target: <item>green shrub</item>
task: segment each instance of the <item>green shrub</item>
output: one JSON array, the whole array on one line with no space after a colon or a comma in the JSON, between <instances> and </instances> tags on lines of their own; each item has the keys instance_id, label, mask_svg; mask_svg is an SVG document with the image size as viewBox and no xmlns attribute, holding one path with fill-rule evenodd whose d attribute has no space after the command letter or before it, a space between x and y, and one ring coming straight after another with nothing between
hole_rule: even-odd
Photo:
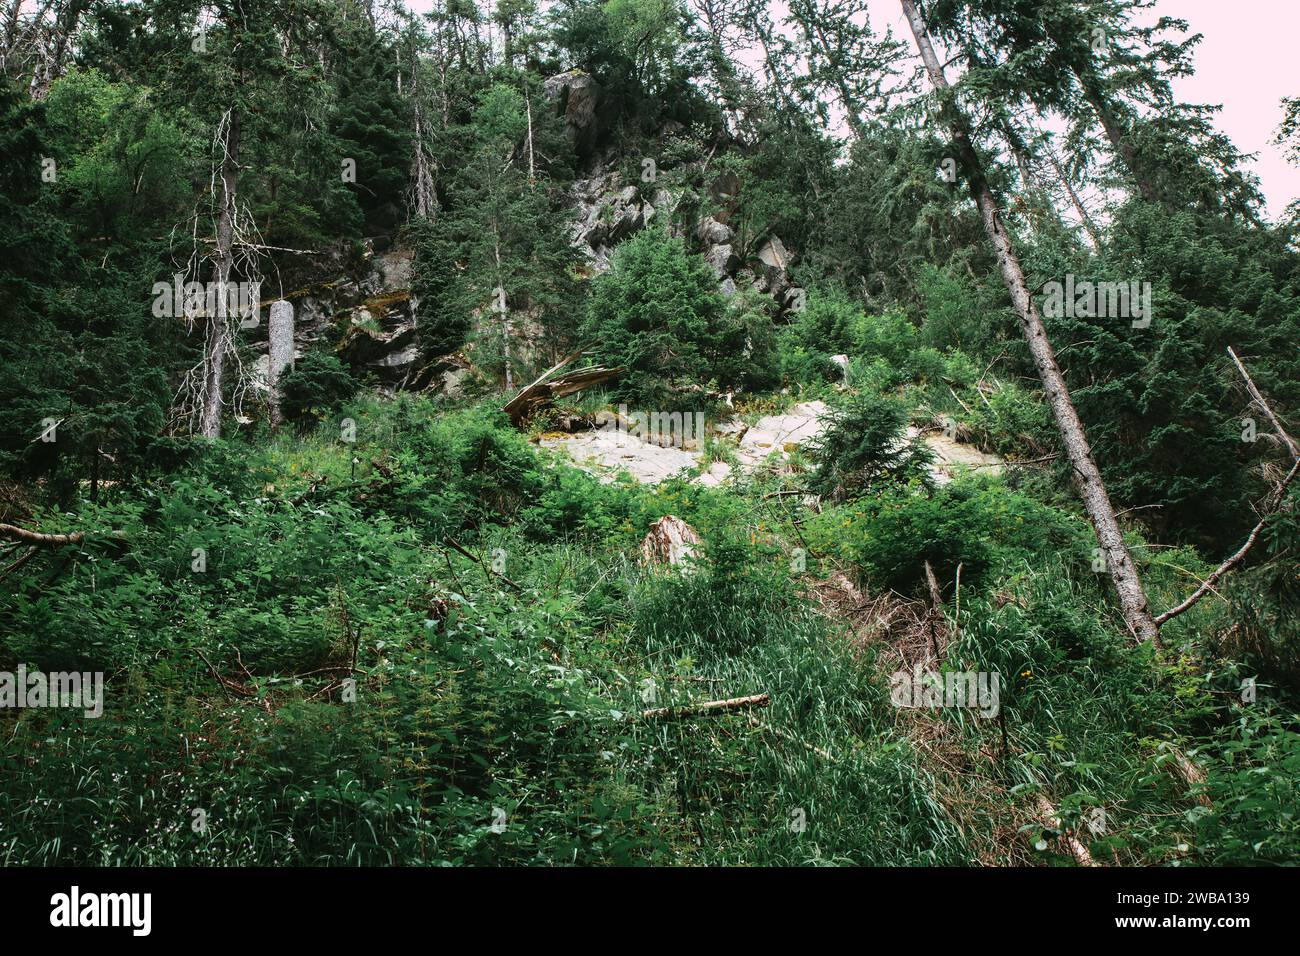
<instances>
[{"instance_id":1,"label":"green shrub","mask_svg":"<svg viewBox=\"0 0 1300 956\"><path fill-rule=\"evenodd\" d=\"M309 351L302 356L281 380L282 412L287 420L305 426L321 421L357 392L359 384L350 371L336 356L325 352Z\"/></svg>"},{"instance_id":2,"label":"green shrub","mask_svg":"<svg viewBox=\"0 0 1300 956\"><path fill-rule=\"evenodd\" d=\"M1037 556L1054 557L1063 551L1075 556L1083 567L1088 538L1080 525L1064 515L994 481L963 479L929 490L916 484L894 485L840 507L826 510L810 524L822 548L847 560L873 585L910 594L924 579L924 565L927 560L942 581L954 580L958 564L962 565L962 583L976 585L992 569Z\"/></svg>"},{"instance_id":3,"label":"green shrub","mask_svg":"<svg viewBox=\"0 0 1300 956\"><path fill-rule=\"evenodd\" d=\"M810 489L820 494L841 500L859 496L879 482L925 481L926 467L933 457L921 438L906 438L907 409L901 401L870 391L862 391L852 395L831 411L829 424L811 448L811 456L818 468L809 481Z\"/></svg>"},{"instance_id":4,"label":"green shrub","mask_svg":"<svg viewBox=\"0 0 1300 956\"><path fill-rule=\"evenodd\" d=\"M1300 853L1300 732L1293 717L1288 719L1243 707L1235 724L1226 727L1221 737L1204 749L1213 753L1203 790L1209 806L1188 813L1195 823L1198 858L1206 865L1220 866L1272 864L1293 866Z\"/></svg>"},{"instance_id":5,"label":"green shrub","mask_svg":"<svg viewBox=\"0 0 1300 956\"><path fill-rule=\"evenodd\" d=\"M719 379L721 375L737 375L733 362L738 348L743 349L743 326L728 323L727 307L713 274L700 256L690 254L681 239L650 228L617 246L610 270L593 280L582 337L594 343L591 355L603 363L624 368L611 394L616 400L645 404L651 408L669 410L682 404L682 390L703 388L713 381L722 388L735 383Z\"/></svg>"}]
</instances>

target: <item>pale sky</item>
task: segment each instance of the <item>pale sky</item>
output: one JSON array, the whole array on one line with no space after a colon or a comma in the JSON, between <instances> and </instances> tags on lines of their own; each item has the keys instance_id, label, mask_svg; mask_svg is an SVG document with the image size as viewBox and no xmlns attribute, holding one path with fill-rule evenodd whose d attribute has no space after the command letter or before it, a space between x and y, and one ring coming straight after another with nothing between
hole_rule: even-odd
<instances>
[{"instance_id":1,"label":"pale sky","mask_svg":"<svg viewBox=\"0 0 1300 956\"><path fill-rule=\"evenodd\" d=\"M1282 119L1281 96L1300 96L1300 74L1296 73L1295 42L1300 32L1300 3L1295 0L1246 0L1240 4L1218 0L1159 0L1154 12L1187 20L1191 32L1205 34L1195 53L1196 75L1175 81L1175 92L1184 101L1224 104L1216 122L1242 152L1260 154L1251 168L1260 177L1270 216L1277 219L1291 200L1300 198L1300 169L1286 162L1279 147L1269 143Z\"/></svg>"},{"instance_id":2,"label":"pale sky","mask_svg":"<svg viewBox=\"0 0 1300 956\"><path fill-rule=\"evenodd\" d=\"M1153 20L1163 15L1187 20L1190 32L1205 35L1194 53L1195 75L1174 81L1175 95L1187 102L1223 104L1216 122L1242 152L1259 154L1248 167L1259 176L1271 218L1277 218L1292 200L1300 197L1300 169L1287 163L1280 148L1269 143L1282 118L1281 97L1300 95L1300 77L1296 72L1296 39L1300 34L1300 0L1158 0L1151 13ZM892 26L896 36L911 45L911 38L897 0L868 0L874 27ZM429 0L404 0L409 9L426 12L431 6Z\"/></svg>"}]
</instances>

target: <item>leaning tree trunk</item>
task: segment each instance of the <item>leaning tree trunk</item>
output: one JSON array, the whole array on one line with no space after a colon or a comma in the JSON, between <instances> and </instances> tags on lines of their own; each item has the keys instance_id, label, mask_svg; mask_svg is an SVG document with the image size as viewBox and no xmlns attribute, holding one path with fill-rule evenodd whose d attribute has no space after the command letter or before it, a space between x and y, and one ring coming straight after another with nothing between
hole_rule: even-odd
<instances>
[{"instance_id":1,"label":"leaning tree trunk","mask_svg":"<svg viewBox=\"0 0 1300 956\"><path fill-rule=\"evenodd\" d=\"M1107 138L1133 176L1141 196L1150 203L1160 200L1158 190L1143 170L1135 149L1127 137L1104 94L1095 78L1076 71L1086 99L1096 113Z\"/></svg>"},{"instance_id":2,"label":"leaning tree trunk","mask_svg":"<svg viewBox=\"0 0 1300 956\"><path fill-rule=\"evenodd\" d=\"M234 229L237 175L240 140L240 113L232 107L220 170L221 190L217 229L217 241L215 269L218 292L216 296L216 315L208 317L208 333L205 345L204 375L200 432L207 438L220 437L221 425L223 371L229 325L227 286L233 262Z\"/></svg>"},{"instance_id":3,"label":"leaning tree trunk","mask_svg":"<svg viewBox=\"0 0 1300 956\"><path fill-rule=\"evenodd\" d=\"M1158 641L1158 629L1148 607L1147 598L1089 446L1082 424L1071 400L1042 321L1031 298L1026 278L1001 218L999 207L987 182L966 121L953 101L943 103L955 147L969 178L970 188L1015 308L1055 420L1084 505L1094 527L1128 627L1137 639ZM930 42L926 28L912 0L900 0L932 84L942 93L949 88L941 65Z\"/></svg>"},{"instance_id":4,"label":"leaning tree trunk","mask_svg":"<svg viewBox=\"0 0 1300 956\"><path fill-rule=\"evenodd\" d=\"M1094 248L1100 251L1101 247L1101 236L1095 222L1072 183L1066 171L1060 163L1055 153L1054 146L1049 143L1047 150L1048 159L1075 211L1079 217L1082 226L1091 238Z\"/></svg>"}]
</instances>

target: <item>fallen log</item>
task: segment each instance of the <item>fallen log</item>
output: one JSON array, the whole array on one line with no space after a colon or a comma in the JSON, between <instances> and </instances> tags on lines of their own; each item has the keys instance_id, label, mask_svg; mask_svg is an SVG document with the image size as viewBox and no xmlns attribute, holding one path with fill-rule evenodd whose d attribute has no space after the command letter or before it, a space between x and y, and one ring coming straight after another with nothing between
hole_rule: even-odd
<instances>
[{"instance_id":1,"label":"fallen log","mask_svg":"<svg viewBox=\"0 0 1300 956\"><path fill-rule=\"evenodd\" d=\"M1228 347L1227 351L1243 378L1248 392L1254 404L1261 409L1288 450L1293 459L1300 459L1300 448L1295 441L1285 430L1276 414L1260 392L1235 351L1232 347Z\"/></svg>"},{"instance_id":2,"label":"fallen log","mask_svg":"<svg viewBox=\"0 0 1300 956\"><path fill-rule=\"evenodd\" d=\"M1063 828L1061 820L1055 809L1044 795L1039 794L1037 798L1037 805L1042 821L1050 828L1060 831L1061 837L1071 855L1080 867L1095 867L1099 865L1084 844L1068 831Z\"/></svg>"},{"instance_id":3,"label":"fallen log","mask_svg":"<svg viewBox=\"0 0 1300 956\"><path fill-rule=\"evenodd\" d=\"M70 544L79 544L84 540L85 534L79 531L65 534L55 534L36 532L6 523L0 523L0 537L40 547L52 547Z\"/></svg>"},{"instance_id":4,"label":"fallen log","mask_svg":"<svg viewBox=\"0 0 1300 956\"><path fill-rule=\"evenodd\" d=\"M584 350L580 349L568 355L519 392L502 409L509 415L513 424L518 427L539 408L551 402L613 378L621 372L623 368L608 368L600 365L576 370L557 377L551 377L581 356Z\"/></svg>"},{"instance_id":5,"label":"fallen log","mask_svg":"<svg viewBox=\"0 0 1300 956\"><path fill-rule=\"evenodd\" d=\"M39 551L38 547L33 546L27 548L25 552L16 560L0 573L0 581L2 581L12 574L20 569L32 559Z\"/></svg>"},{"instance_id":6,"label":"fallen log","mask_svg":"<svg viewBox=\"0 0 1300 956\"><path fill-rule=\"evenodd\" d=\"M680 707L655 708L643 711L642 717L648 719L698 716L751 707L766 707L770 702L770 694L765 693L757 695L723 700L708 701L699 704Z\"/></svg>"}]
</instances>

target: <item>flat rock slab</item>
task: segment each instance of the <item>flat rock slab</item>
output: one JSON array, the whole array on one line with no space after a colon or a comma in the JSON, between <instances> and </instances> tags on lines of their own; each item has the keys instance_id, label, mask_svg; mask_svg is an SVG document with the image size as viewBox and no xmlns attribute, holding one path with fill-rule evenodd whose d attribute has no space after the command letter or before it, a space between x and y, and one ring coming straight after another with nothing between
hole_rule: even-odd
<instances>
[{"instance_id":1,"label":"flat rock slab","mask_svg":"<svg viewBox=\"0 0 1300 956\"><path fill-rule=\"evenodd\" d=\"M731 466L724 462L718 461L711 464L708 469L695 478L698 483L707 487L716 487L722 484L730 477L732 470Z\"/></svg>"},{"instance_id":2,"label":"flat rock slab","mask_svg":"<svg viewBox=\"0 0 1300 956\"><path fill-rule=\"evenodd\" d=\"M995 455L983 452L974 446L958 442L941 433L927 433L923 439L935 456L935 460L928 471L936 484L941 485L949 483L963 470L979 471L992 474L1000 474L1004 464L1003 459ZM908 438L913 437L918 433L914 428L908 428Z\"/></svg>"},{"instance_id":3,"label":"flat rock slab","mask_svg":"<svg viewBox=\"0 0 1300 956\"><path fill-rule=\"evenodd\" d=\"M643 484L655 484L702 465L701 451L659 446L625 431L598 429L574 434L548 433L540 437L540 446L565 450L576 466L610 482L621 469ZM819 400L797 404L783 414L763 417L747 429L736 418L713 428L716 434L741 436L736 451L738 470L723 462L714 462L694 479L700 484L711 488L724 484L736 473L749 474L775 453L784 462L794 448L820 435L827 425L828 406ZM936 484L946 484L964 469L1000 473L1004 460L935 432L922 437L936 456L929 473ZM921 433L910 427L907 432L909 439Z\"/></svg>"},{"instance_id":4,"label":"flat rock slab","mask_svg":"<svg viewBox=\"0 0 1300 956\"><path fill-rule=\"evenodd\" d=\"M625 470L638 481L644 484L654 484L679 474L683 469L693 469L701 463L699 453L672 447L661 447L626 432L599 429L575 434L543 435L538 443L544 447L564 449L578 467L597 475L604 481L612 481L617 470Z\"/></svg>"},{"instance_id":5,"label":"flat rock slab","mask_svg":"<svg viewBox=\"0 0 1300 956\"><path fill-rule=\"evenodd\" d=\"M799 403L783 414L763 417L745 432L739 444L737 455L746 471L751 470L773 453L781 453L784 459L787 452L820 434L826 426L825 416L829 409L821 400Z\"/></svg>"}]
</instances>

